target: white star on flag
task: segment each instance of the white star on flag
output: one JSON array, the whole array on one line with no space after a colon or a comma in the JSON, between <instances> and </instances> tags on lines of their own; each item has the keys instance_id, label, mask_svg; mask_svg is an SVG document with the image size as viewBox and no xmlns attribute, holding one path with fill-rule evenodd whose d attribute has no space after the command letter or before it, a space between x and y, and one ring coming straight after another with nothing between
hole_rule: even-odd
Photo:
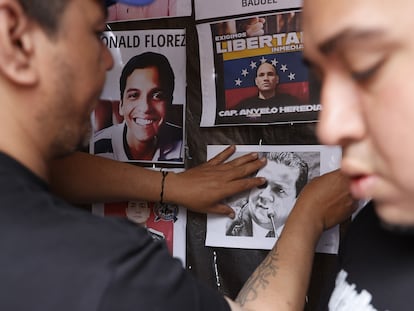
<instances>
[{"instance_id":1,"label":"white star on flag","mask_svg":"<svg viewBox=\"0 0 414 311\"><path fill-rule=\"evenodd\" d=\"M236 81L235 79L235 84L236 86L240 86L242 82L242 79L241 81L239 77Z\"/></svg>"},{"instance_id":2,"label":"white star on flag","mask_svg":"<svg viewBox=\"0 0 414 311\"><path fill-rule=\"evenodd\" d=\"M286 64L282 64L284 65L281 65L280 70L284 72L286 72L288 69Z\"/></svg>"},{"instance_id":3,"label":"white star on flag","mask_svg":"<svg viewBox=\"0 0 414 311\"><path fill-rule=\"evenodd\" d=\"M256 76L257 72L257 68L264 63L268 63L278 70L277 71L280 78L280 83L293 83L297 82L297 79L301 79L300 72L296 72L296 69L288 63L280 58L272 55L267 55L267 58L262 55L257 57L249 59L247 63L246 62L242 63L240 67L237 68L236 75L232 77L230 81L234 81L232 87L237 88L241 88L254 87L254 80Z\"/></svg>"}]
</instances>

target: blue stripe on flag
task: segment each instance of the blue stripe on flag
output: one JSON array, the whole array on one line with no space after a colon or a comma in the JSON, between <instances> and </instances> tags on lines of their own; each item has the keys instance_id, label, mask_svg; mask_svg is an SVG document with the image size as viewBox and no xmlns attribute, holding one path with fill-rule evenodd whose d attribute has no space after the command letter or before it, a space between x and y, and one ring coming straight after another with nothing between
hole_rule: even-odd
<instances>
[{"instance_id":1,"label":"blue stripe on flag","mask_svg":"<svg viewBox=\"0 0 414 311\"><path fill-rule=\"evenodd\" d=\"M308 70L306 66L303 62L302 52L289 52L291 53L272 54L243 58L232 60L224 61L224 85L225 89L235 89L255 86L254 79L255 79L257 67L264 61L275 65L280 79L280 83L301 82L308 81Z\"/></svg>"}]
</instances>

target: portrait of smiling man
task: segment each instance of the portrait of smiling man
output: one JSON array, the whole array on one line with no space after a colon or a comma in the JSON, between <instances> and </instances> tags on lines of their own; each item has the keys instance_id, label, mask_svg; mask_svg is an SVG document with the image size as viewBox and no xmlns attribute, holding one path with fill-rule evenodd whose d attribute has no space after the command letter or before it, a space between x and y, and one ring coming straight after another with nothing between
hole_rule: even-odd
<instances>
[{"instance_id":1,"label":"portrait of smiling man","mask_svg":"<svg viewBox=\"0 0 414 311\"><path fill-rule=\"evenodd\" d=\"M94 154L125 162L139 160L156 162L161 161L167 161L182 162L183 128L179 125L168 122L168 115L172 110L172 105L175 81L173 70L168 60L164 55L152 52L145 52L131 58L124 66L119 80L120 88L120 94L119 115L123 118L123 122L114 125L97 132L94 138Z\"/></svg>"}]
</instances>

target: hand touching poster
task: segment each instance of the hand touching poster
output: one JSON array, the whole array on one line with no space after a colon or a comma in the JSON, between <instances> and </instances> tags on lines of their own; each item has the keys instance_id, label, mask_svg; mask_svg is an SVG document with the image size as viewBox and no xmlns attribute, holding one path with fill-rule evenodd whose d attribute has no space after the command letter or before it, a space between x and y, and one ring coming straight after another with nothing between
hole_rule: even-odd
<instances>
[{"instance_id":1,"label":"hand touching poster","mask_svg":"<svg viewBox=\"0 0 414 311\"><path fill-rule=\"evenodd\" d=\"M206 246L255 249L271 249L281 234L286 220L292 209L298 196L305 185L313 178L338 168L341 157L340 148L315 145L269 146L237 146L236 154L240 155L249 152L257 152L268 160L266 166L259 170L256 175L267 179L267 183L262 186L230 198L225 202L235 210L235 219L213 215L208 215L207 222ZM336 253L339 245L339 235L338 226L325 232L322 236L316 249L317 252ZM208 148L208 157L212 157L224 147L222 146L210 146Z\"/></svg>"}]
</instances>

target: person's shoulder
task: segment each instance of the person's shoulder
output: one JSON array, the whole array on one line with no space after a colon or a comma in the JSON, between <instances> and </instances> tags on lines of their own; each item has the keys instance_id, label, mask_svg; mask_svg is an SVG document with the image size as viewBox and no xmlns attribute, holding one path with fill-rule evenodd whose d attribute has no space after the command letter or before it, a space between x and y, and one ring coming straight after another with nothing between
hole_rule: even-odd
<instances>
[{"instance_id":1,"label":"person's shoulder","mask_svg":"<svg viewBox=\"0 0 414 311\"><path fill-rule=\"evenodd\" d=\"M165 135L170 137L174 139L175 140L182 140L183 136L183 127L170 123L165 123L161 129L162 136L163 135Z\"/></svg>"},{"instance_id":2,"label":"person's shoulder","mask_svg":"<svg viewBox=\"0 0 414 311\"><path fill-rule=\"evenodd\" d=\"M378 216L376 214L373 201L369 201L364 205L354 217L352 223L353 227L360 226L365 226L368 222L370 223L375 222L375 223L379 222Z\"/></svg>"},{"instance_id":3,"label":"person's shoulder","mask_svg":"<svg viewBox=\"0 0 414 311\"><path fill-rule=\"evenodd\" d=\"M72 226L74 230L73 234L81 237L95 239L102 239L103 236L105 241L117 240L127 241L130 239L137 239L146 234L146 230L143 228L136 225L125 218L117 217L106 217L94 214L88 209L75 206L69 204L57 197L54 200L54 206L48 209L48 212L51 218L54 218L56 222L60 223L62 229L70 229ZM59 227L55 229L59 232Z\"/></svg>"},{"instance_id":4,"label":"person's shoulder","mask_svg":"<svg viewBox=\"0 0 414 311\"><path fill-rule=\"evenodd\" d=\"M160 131L158 145L160 152L160 160L171 160L175 159L180 162L182 159L183 132L183 128L179 126L176 126L172 124L167 123L163 125Z\"/></svg>"},{"instance_id":5,"label":"person's shoulder","mask_svg":"<svg viewBox=\"0 0 414 311\"><path fill-rule=\"evenodd\" d=\"M94 134L93 140L94 154L110 154L110 155L114 153L114 141L118 136L122 137L123 124L118 124L102 129ZM112 156L107 156L110 158Z\"/></svg>"},{"instance_id":6,"label":"person's shoulder","mask_svg":"<svg viewBox=\"0 0 414 311\"><path fill-rule=\"evenodd\" d=\"M160 251L168 252L161 243L155 243L144 227L138 226L125 218L110 216L105 216L95 215L88 211L76 207L62 209L55 214L53 220L56 225L51 225L50 230L51 234L60 235L63 243L62 252L72 252L78 257L86 262L94 261L97 266L106 267L112 266L111 262L119 260L127 254L136 262L140 262L145 260L141 254L143 254L151 249L153 253ZM67 241L71 241L69 245Z\"/></svg>"},{"instance_id":7,"label":"person's shoulder","mask_svg":"<svg viewBox=\"0 0 414 311\"><path fill-rule=\"evenodd\" d=\"M69 262L83 260L95 260L102 262L101 258L116 256L114 249L125 250L136 248L138 244L143 246L151 240L144 228L140 228L126 220L112 217L104 217L92 214L89 209L71 205L64 200L52 194L45 189L41 189L28 181L24 189L20 183L8 189L10 200L10 204L1 210L1 218L19 219L19 224L8 229L10 234L16 234L16 246L30 248L34 252L33 245L40 241L45 248L55 251L50 253L50 257L63 255ZM6 230L6 226L0 226L2 232Z\"/></svg>"},{"instance_id":8,"label":"person's shoulder","mask_svg":"<svg viewBox=\"0 0 414 311\"><path fill-rule=\"evenodd\" d=\"M270 98L273 100L280 102L280 101L288 105L300 105L301 103L300 99L297 97L291 94L287 93L281 93L277 92L274 97Z\"/></svg>"},{"instance_id":9,"label":"person's shoulder","mask_svg":"<svg viewBox=\"0 0 414 311\"><path fill-rule=\"evenodd\" d=\"M231 205L234 210L235 210L236 214L235 218L229 220L226 226L226 235L231 236L252 236L252 219L248 207L248 202L244 200L236 203L237 204L241 203L240 207Z\"/></svg>"},{"instance_id":10,"label":"person's shoulder","mask_svg":"<svg viewBox=\"0 0 414 311\"><path fill-rule=\"evenodd\" d=\"M351 222L346 229L345 236L340 248L340 254L342 257L347 256L347 254L360 245L364 245L366 242L373 234L375 231L375 235L380 235L380 231L382 231L378 217L375 212L374 207L374 203L371 201L364 206L353 218ZM364 239L360 239L363 235Z\"/></svg>"}]
</instances>

